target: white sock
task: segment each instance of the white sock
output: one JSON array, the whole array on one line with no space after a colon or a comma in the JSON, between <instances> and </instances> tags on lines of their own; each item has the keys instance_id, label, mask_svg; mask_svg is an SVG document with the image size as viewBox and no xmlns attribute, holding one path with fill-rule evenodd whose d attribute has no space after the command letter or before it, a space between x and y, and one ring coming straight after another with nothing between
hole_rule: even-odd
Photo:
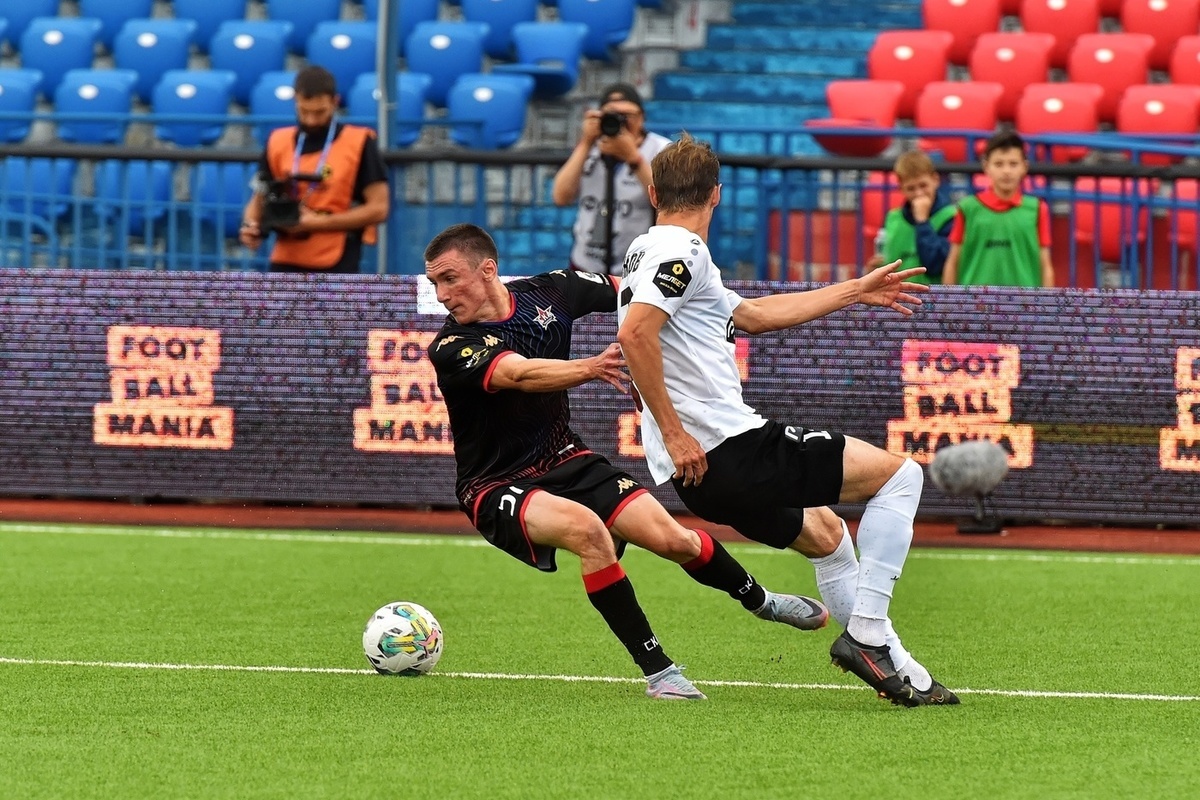
<instances>
[{"instance_id":1,"label":"white sock","mask_svg":"<svg viewBox=\"0 0 1200 800\"><path fill-rule=\"evenodd\" d=\"M852 638L865 645L883 645L887 640L888 615L894 584L901 574L913 536L912 523L919 505L923 480L923 469L911 459L905 461L897 471L867 504L858 529L858 542L860 553L859 579L852 616L847 625L847 631Z\"/></svg>"},{"instance_id":2,"label":"white sock","mask_svg":"<svg viewBox=\"0 0 1200 800\"><path fill-rule=\"evenodd\" d=\"M851 537L844 521L841 521L843 536L837 548L827 556L809 559L814 566L817 588L822 600L828 608L834 619L844 627L849 621L853 610L857 589L859 566Z\"/></svg>"},{"instance_id":3,"label":"white sock","mask_svg":"<svg viewBox=\"0 0 1200 800\"><path fill-rule=\"evenodd\" d=\"M904 647L889 620L887 624L886 643L889 648L889 654L898 675L902 678L908 678L911 684L918 690L926 691L931 687L932 677L925 667L916 660Z\"/></svg>"}]
</instances>

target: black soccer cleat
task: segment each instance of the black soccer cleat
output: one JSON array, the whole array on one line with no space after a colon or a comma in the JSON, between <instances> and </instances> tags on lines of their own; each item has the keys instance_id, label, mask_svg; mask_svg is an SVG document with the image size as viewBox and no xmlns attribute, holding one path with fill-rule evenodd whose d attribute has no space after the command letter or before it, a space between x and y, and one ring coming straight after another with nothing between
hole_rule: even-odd
<instances>
[{"instance_id":1,"label":"black soccer cleat","mask_svg":"<svg viewBox=\"0 0 1200 800\"><path fill-rule=\"evenodd\" d=\"M934 679L929 689L924 691L912 687L911 683L907 677L904 681L912 691L918 701L917 705L959 705L960 701L956 694Z\"/></svg>"},{"instance_id":2,"label":"black soccer cleat","mask_svg":"<svg viewBox=\"0 0 1200 800\"><path fill-rule=\"evenodd\" d=\"M875 690L881 698L888 700L897 705L915 707L922 704L911 684L899 677L893 665L887 645L867 646L855 641L847 632L843 632L832 645L830 653L833 664L846 672L852 672Z\"/></svg>"}]
</instances>

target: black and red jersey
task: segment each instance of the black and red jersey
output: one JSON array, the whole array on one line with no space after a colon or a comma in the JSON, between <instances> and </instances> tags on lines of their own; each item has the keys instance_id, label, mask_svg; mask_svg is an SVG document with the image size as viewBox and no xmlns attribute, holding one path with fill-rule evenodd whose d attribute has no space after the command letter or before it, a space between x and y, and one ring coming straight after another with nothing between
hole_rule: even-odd
<instances>
[{"instance_id":1,"label":"black and red jersey","mask_svg":"<svg viewBox=\"0 0 1200 800\"><path fill-rule=\"evenodd\" d=\"M456 494L465 511L474 519L476 502L488 491L516 480L541 475L588 448L569 426L570 412L567 391L538 393L493 389L489 383L496 364L507 354L515 353L527 358L570 359L572 321L590 313L616 311L616 283L607 276L569 270L560 270L507 283L512 305L509 316L503 320L461 325L449 317L430 345L427 353L436 370L438 385L448 409L457 466Z\"/></svg>"}]
</instances>

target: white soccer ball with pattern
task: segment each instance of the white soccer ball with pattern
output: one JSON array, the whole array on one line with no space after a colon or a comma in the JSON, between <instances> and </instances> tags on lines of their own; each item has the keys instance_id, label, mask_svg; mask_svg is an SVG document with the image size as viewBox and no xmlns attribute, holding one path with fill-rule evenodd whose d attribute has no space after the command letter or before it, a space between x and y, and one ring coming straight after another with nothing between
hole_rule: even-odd
<instances>
[{"instance_id":1,"label":"white soccer ball with pattern","mask_svg":"<svg viewBox=\"0 0 1200 800\"><path fill-rule=\"evenodd\" d=\"M442 653L444 641L442 629L435 617L423 606L409 602L393 602L379 609L367 620L363 635L363 647L366 658L377 671L383 674L412 676L427 673L435 667Z\"/></svg>"}]
</instances>

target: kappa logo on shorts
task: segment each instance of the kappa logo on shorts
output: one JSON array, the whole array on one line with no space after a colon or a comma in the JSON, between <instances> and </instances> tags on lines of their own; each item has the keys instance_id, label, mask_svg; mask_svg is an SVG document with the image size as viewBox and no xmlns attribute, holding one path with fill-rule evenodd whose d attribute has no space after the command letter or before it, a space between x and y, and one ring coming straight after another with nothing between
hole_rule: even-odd
<instances>
[{"instance_id":1,"label":"kappa logo on shorts","mask_svg":"<svg viewBox=\"0 0 1200 800\"><path fill-rule=\"evenodd\" d=\"M633 479L627 478L618 479L617 485L620 495L637 485Z\"/></svg>"},{"instance_id":2,"label":"kappa logo on shorts","mask_svg":"<svg viewBox=\"0 0 1200 800\"><path fill-rule=\"evenodd\" d=\"M658 287L665 297L680 297L686 290L692 277L687 265L680 259L660 263L656 269L653 284Z\"/></svg>"}]
</instances>

